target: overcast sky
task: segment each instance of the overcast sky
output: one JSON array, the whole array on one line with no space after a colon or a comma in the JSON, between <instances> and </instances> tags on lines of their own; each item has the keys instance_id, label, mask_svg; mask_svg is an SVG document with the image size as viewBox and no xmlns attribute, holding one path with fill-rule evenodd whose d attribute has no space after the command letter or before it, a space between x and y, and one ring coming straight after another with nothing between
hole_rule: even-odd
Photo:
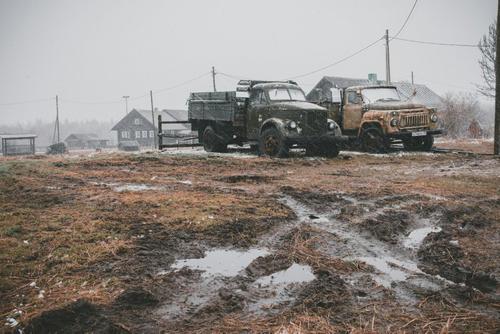
<instances>
[{"instance_id":1,"label":"overcast sky","mask_svg":"<svg viewBox=\"0 0 500 334\"><path fill-rule=\"evenodd\" d=\"M129 108L149 108L149 92L171 87L205 74L202 78L176 88L156 93L154 97L156 108L184 108L189 91L212 90L210 72L212 64L219 71L231 76L261 79L285 79L315 70L349 55L381 37L387 28L394 34L401 27L415 0L255 0L251 1L227 0L170 1L164 0L66 0L0 0L0 123L7 124L37 119L52 120L55 116L54 95L59 94L61 119L78 120L94 119L117 120L126 113L122 95L130 95ZM477 62L480 52L474 48L423 45L394 40L391 44L391 71L393 80L409 80L413 70L416 83L424 83L440 94L450 91L473 91L475 83L482 82ZM497 0L419 0L411 17L399 37L403 38L438 42L476 44L496 17ZM364 52L338 65L297 80L306 92L325 75L366 78L369 72L377 73L379 79L385 79L385 47L382 41ZM237 81L220 74L217 78L217 90L233 90ZM30 103L5 105L9 103L34 101Z\"/></svg>"}]
</instances>

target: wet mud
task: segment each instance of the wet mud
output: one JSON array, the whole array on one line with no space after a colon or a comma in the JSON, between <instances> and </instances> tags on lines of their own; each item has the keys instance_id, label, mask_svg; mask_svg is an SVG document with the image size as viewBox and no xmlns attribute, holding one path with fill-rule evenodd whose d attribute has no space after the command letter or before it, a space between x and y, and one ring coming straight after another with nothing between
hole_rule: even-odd
<instances>
[{"instance_id":1,"label":"wet mud","mask_svg":"<svg viewBox=\"0 0 500 334\"><path fill-rule=\"evenodd\" d=\"M243 163L217 158L168 158L152 156L135 156L125 159L57 163L51 186L65 189L67 196L38 180L39 202L25 206L29 213L18 212L24 219L36 209L42 210L36 218L51 217L39 237L62 232L80 233L77 238L65 240L66 245L54 244L49 253L43 246L23 255L40 254L39 270L50 279L32 278L16 288L25 296L9 295L8 318L20 321L18 326L5 326L7 333L21 329L25 332L168 333L367 332L474 332L494 333L500 326L498 315L498 250L500 204L490 180L476 181L484 187L464 199L462 183L453 178L449 187L432 183L429 190L421 185L422 176L411 178L411 188L406 174L418 158L390 158L391 169L401 164L403 176L390 183L390 175L382 182L372 174L374 169L388 167L380 158L362 157L330 160L248 160ZM34 229L21 225L6 232L12 240L18 238L22 247L35 243L34 238L17 236ZM34 187L15 177L3 187L15 190L17 199ZM86 214L74 229L76 213L66 206L88 204L77 209ZM19 315L13 311L36 302L44 306ZM69 247L87 235L84 252ZM80 188L74 186L78 172L87 179ZM266 171L280 167L280 176L268 176ZM14 202L1 207L8 212L16 212ZM220 174L206 177L204 168ZM107 184L95 184L102 174ZM100 251L84 263L82 257ZM427 164L435 164L434 157L429 157ZM303 177L308 173L318 173L313 177ZM51 216L57 209L64 213ZM367 187L368 180L377 186ZM3 292L10 290L2 284Z\"/></svg>"}]
</instances>

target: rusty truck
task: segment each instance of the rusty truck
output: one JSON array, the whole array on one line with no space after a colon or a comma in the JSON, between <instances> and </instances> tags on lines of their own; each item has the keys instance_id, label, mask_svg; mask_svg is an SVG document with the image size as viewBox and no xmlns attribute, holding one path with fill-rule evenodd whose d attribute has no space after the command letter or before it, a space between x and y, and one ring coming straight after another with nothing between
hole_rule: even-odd
<instances>
[{"instance_id":1,"label":"rusty truck","mask_svg":"<svg viewBox=\"0 0 500 334\"><path fill-rule=\"evenodd\" d=\"M401 142L405 150L418 151L428 151L432 149L435 135L440 135L443 131L439 128L438 115L436 108L429 108L424 105L402 100L396 87L391 85L368 85L340 88L338 98L314 101L328 109L329 118L339 124L343 133L351 138L351 142L368 152L379 153L386 152L392 143Z\"/></svg>"},{"instance_id":2,"label":"rusty truck","mask_svg":"<svg viewBox=\"0 0 500 334\"><path fill-rule=\"evenodd\" d=\"M224 152L229 144L243 145L248 144L262 155L277 157L284 157L288 155L290 148L305 148L307 154L334 157L340 152L338 144L346 139L342 134L339 125L327 117L327 109L312 103L307 102L303 90L293 81L274 81L240 80L235 91L217 92L194 92L190 94L188 102L188 120L193 131L197 131L199 141L207 152Z\"/></svg>"}]
</instances>

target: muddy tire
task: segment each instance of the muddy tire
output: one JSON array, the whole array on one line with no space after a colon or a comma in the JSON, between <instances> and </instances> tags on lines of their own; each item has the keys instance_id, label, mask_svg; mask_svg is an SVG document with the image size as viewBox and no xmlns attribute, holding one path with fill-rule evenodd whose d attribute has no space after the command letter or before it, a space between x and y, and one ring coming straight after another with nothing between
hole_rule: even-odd
<instances>
[{"instance_id":1,"label":"muddy tire","mask_svg":"<svg viewBox=\"0 0 500 334\"><path fill-rule=\"evenodd\" d=\"M434 139L432 135L427 135L424 137L411 138L403 141L403 145L406 151L430 151L432 148L434 143Z\"/></svg>"},{"instance_id":2,"label":"muddy tire","mask_svg":"<svg viewBox=\"0 0 500 334\"><path fill-rule=\"evenodd\" d=\"M284 139L280 133L276 128L272 127L264 130L260 136L259 141L259 151L261 155L272 157L280 157L280 158L288 156L289 150L288 146L286 144Z\"/></svg>"},{"instance_id":3,"label":"muddy tire","mask_svg":"<svg viewBox=\"0 0 500 334\"><path fill-rule=\"evenodd\" d=\"M376 127L368 127L363 130L361 137L362 147L363 151L370 153L384 153L388 151L389 147L389 140L385 137L380 129Z\"/></svg>"},{"instance_id":4,"label":"muddy tire","mask_svg":"<svg viewBox=\"0 0 500 334\"><path fill-rule=\"evenodd\" d=\"M225 152L227 148L227 145L220 140L220 138L215 131L212 126L207 126L204 130L202 140L205 152Z\"/></svg>"}]
</instances>

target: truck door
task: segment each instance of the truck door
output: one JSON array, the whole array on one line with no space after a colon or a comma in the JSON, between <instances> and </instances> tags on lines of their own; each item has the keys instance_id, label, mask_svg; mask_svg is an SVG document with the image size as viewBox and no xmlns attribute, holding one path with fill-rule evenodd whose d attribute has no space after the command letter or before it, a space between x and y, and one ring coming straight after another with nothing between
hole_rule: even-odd
<instances>
[{"instance_id":1,"label":"truck door","mask_svg":"<svg viewBox=\"0 0 500 334\"><path fill-rule=\"evenodd\" d=\"M266 109L268 109L268 104L266 95L264 91L259 89L251 91L250 95L248 107L248 114L247 129L248 139L253 140L258 139L260 126L267 117L266 113Z\"/></svg>"},{"instance_id":2,"label":"truck door","mask_svg":"<svg viewBox=\"0 0 500 334\"><path fill-rule=\"evenodd\" d=\"M358 129L360 125L362 118L362 101L360 95L355 91L347 91L344 100L345 102L343 114L343 126L344 130L351 130Z\"/></svg>"}]
</instances>

